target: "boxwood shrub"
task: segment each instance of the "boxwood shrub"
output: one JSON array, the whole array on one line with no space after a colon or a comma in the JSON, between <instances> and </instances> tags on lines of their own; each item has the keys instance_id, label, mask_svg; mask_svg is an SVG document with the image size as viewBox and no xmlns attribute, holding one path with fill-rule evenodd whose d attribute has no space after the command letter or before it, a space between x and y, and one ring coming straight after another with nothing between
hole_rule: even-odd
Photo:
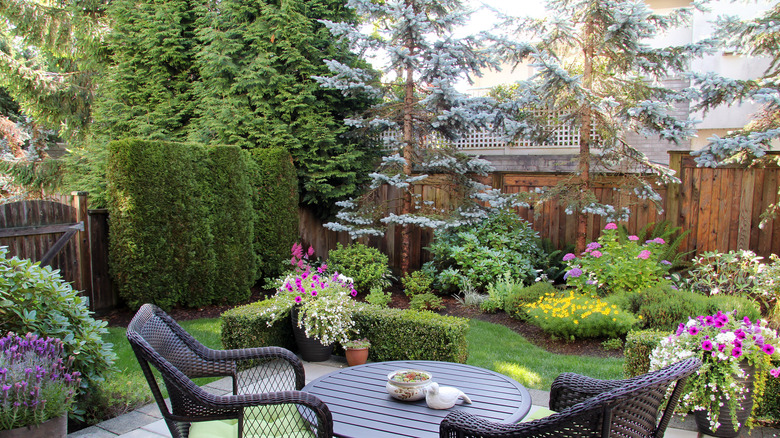
<instances>
[{"instance_id":1,"label":"boxwood shrub","mask_svg":"<svg viewBox=\"0 0 780 438\"><path fill-rule=\"evenodd\" d=\"M469 326L466 319L439 315L432 312L382 308L370 305L363 305L355 314L356 331L371 341L369 360L378 361L401 360L432 360L465 363L468 356L468 345L466 339ZM243 348L267 346L281 346L295 351L295 345L289 319L284 319L269 327L266 320L260 316L260 312L269 304L266 300L232 309L224 313L221 318L223 347L228 348Z\"/></svg>"},{"instance_id":2,"label":"boxwood shrub","mask_svg":"<svg viewBox=\"0 0 780 438\"><path fill-rule=\"evenodd\" d=\"M671 334L667 331L649 329L643 330L632 331L627 334L624 350L624 374L627 378L643 374L648 372L650 364L650 355L653 349L657 346L661 339Z\"/></svg>"}]
</instances>

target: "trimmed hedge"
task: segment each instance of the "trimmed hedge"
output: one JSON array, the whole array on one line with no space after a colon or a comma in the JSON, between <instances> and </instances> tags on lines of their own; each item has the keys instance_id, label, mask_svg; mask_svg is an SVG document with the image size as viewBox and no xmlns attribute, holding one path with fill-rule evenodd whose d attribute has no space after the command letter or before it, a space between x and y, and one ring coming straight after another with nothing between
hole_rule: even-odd
<instances>
[{"instance_id":1,"label":"trimmed hedge","mask_svg":"<svg viewBox=\"0 0 780 438\"><path fill-rule=\"evenodd\" d=\"M272 326L268 326L268 319L261 316L261 312L271 304L271 300L264 300L242 306L236 307L225 312L221 316L221 335L223 347L227 349L235 349L268 346L277 346L294 350L296 345L289 316L282 319Z\"/></svg>"},{"instance_id":2,"label":"trimmed hedge","mask_svg":"<svg viewBox=\"0 0 780 438\"><path fill-rule=\"evenodd\" d=\"M646 330L632 331L627 335L624 350L624 375L628 378L643 374L648 372L650 364L650 355L653 349L659 344L660 340L669 335L668 331L652 330Z\"/></svg>"},{"instance_id":3,"label":"trimmed hedge","mask_svg":"<svg viewBox=\"0 0 780 438\"><path fill-rule=\"evenodd\" d=\"M290 153L285 148L269 148L265 149L254 149L250 151L253 162L251 166L251 183L255 193L254 199L254 248L258 261L256 279L274 277L282 272L283 262L289 260L291 246L298 240L298 207L299 201L297 173Z\"/></svg>"},{"instance_id":4,"label":"trimmed hedge","mask_svg":"<svg viewBox=\"0 0 780 438\"><path fill-rule=\"evenodd\" d=\"M468 345L466 337L469 328L468 321L462 318L441 315L428 311L417 311L367 306L355 315L356 330L364 337L370 339L369 359L376 361L405 360L432 360L465 363L468 357Z\"/></svg>"},{"instance_id":5,"label":"trimmed hedge","mask_svg":"<svg viewBox=\"0 0 780 438\"><path fill-rule=\"evenodd\" d=\"M432 312L382 308L366 305L357 310L355 317L355 329L361 336L370 339L369 358L374 361L405 360L432 360L465 363L468 356L468 345L466 339L469 326L466 319L439 315ZM267 346L280 346L293 350L295 346L289 318L283 319L270 327L260 313L270 302L267 300L243 306L224 312L221 319L222 331L222 340L224 348L245 348Z\"/></svg>"},{"instance_id":6,"label":"trimmed hedge","mask_svg":"<svg viewBox=\"0 0 780 438\"><path fill-rule=\"evenodd\" d=\"M251 192L247 153L234 146L206 147L202 145L128 139L110 143L107 173L111 227L109 252L111 271L121 295L134 309L145 303L154 303L165 309L178 305L197 307L213 303L236 303L248 298L256 270L256 260L251 250L253 235L252 213L250 204Z\"/></svg>"}]
</instances>

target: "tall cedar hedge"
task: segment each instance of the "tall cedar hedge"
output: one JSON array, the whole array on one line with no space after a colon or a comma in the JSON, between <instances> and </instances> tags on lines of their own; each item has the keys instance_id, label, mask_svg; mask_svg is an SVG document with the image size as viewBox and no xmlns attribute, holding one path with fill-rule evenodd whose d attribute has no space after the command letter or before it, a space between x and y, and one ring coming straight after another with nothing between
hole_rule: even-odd
<instances>
[{"instance_id":1,"label":"tall cedar hedge","mask_svg":"<svg viewBox=\"0 0 780 438\"><path fill-rule=\"evenodd\" d=\"M255 251L258 256L258 278L273 276L279 273L283 261L289 259L291 246L298 239L298 182L295 168L291 155L285 148L254 149L250 151L254 162L252 178L256 194L254 199L255 221L255 236L254 241Z\"/></svg>"},{"instance_id":2,"label":"tall cedar hedge","mask_svg":"<svg viewBox=\"0 0 780 438\"><path fill-rule=\"evenodd\" d=\"M246 299L256 276L256 257L252 250L256 222L252 207L252 172L260 167L236 146L205 147L201 145L129 139L109 143L108 175L110 196L109 206L111 221L110 246L111 269L122 297L134 308L148 301L167 308L177 305L196 307L212 303L236 303ZM297 199L286 201L293 204Z\"/></svg>"}]
</instances>

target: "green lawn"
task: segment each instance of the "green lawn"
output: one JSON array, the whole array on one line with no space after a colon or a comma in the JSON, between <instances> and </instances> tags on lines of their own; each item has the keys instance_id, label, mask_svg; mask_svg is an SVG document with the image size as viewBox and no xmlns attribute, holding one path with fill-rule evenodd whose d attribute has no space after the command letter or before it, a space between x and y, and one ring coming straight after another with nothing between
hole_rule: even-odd
<instances>
[{"instance_id":1,"label":"green lawn","mask_svg":"<svg viewBox=\"0 0 780 438\"><path fill-rule=\"evenodd\" d=\"M554 354L532 344L523 337L507 327L477 320L471 320L468 337L469 347L469 355L468 364L496 371L513 378L528 388L548 390L554 378L562 372L573 372L601 379L623 379L623 358L601 358Z\"/></svg>"}]
</instances>

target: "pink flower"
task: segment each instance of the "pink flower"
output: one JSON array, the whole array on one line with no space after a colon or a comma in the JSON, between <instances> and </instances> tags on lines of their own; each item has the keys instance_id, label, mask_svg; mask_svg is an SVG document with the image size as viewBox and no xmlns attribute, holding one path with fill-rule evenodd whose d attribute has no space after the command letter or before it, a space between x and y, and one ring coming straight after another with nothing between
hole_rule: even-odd
<instances>
[{"instance_id":1,"label":"pink flower","mask_svg":"<svg viewBox=\"0 0 780 438\"><path fill-rule=\"evenodd\" d=\"M327 266L325 263L318 268L318 272L321 274L322 274L327 270Z\"/></svg>"},{"instance_id":2,"label":"pink flower","mask_svg":"<svg viewBox=\"0 0 780 438\"><path fill-rule=\"evenodd\" d=\"M662 238L659 237L652 240L653 243L661 244L665 244L665 240Z\"/></svg>"},{"instance_id":3,"label":"pink flower","mask_svg":"<svg viewBox=\"0 0 780 438\"><path fill-rule=\"evenodd\" d=\"M596 242L590 242L586 247L586 251L589 251L601 248L602 246L600 243Z\"/></svg>"},{"instance_id":4,"label":"pink flower","mask_svg":"<svg viewBox=\"0 0 780 438\"><path fill-rule=\"evenodd\" d=\"M641 259L646 260L651 256L651 252L648 250L642 250L637 257Z\"/></svg>"},{"instance_id":5,"label":"pink flower","mask_svg":"<svg viewBox=\"0 0 780 438\"><path fill-rule=\"evenodd\" d=\"M771 369L769 372L771 376L776 378L780 377L780 368L773 368L775 369Z\"/></svg>"},{"instance_id":6,"label":"pink flower","mask_svg":"<svg viewBox=\"0 0 780 438\"><path fill-rule=\"evenodd\" d=\"M315 251L313 247L310 246L308 249L307 254L310 258L314 253Z\"/></svg>"},{"instance_id":7,"label":"pink flower","mask_svg":"<svg viewBox=\"0 0 780 438\"><path fill-rule=\"evenodd\" d=\"M615 230L617 229L617 225L614 223L607 223L604 229L607 230Z\"/></svg>"},{"instance_id":8,"label":"pink flower","mask_svg":"<svg viewBox=\"0 0 780 438\"><path fill-rule=\"evenodd\" d=\"M699 328L696 326L694 325L688 328L688 333L691 335L697 335L699 332Z\"/></svg>"},{"instance_id":9,"label":"pink flower","mask_svg":"<svg viewBox=\"0 0 780 438\"><path fill-rule=\"evenodd\" d=\"M357 295L357 291L354 289L351 290L351 295L352 297L356 297Z\"/></svg>"},{"instance_id":10,"label":"pink flower","mask_svg":"<svg viewBox=\"0 0 780 438\"><path fill-rule=\"evenodd\" d=\"M295 301L296 303L300 303L302 302L302 298L299 294L299 296L296 296Z\"/></svg>"},{"instance_id":11,"label":"pink flower","mask_svg":"<svg viewBox=\"0 0 780 438\"><path fill-rule=\"evenodd\" d=\"M738 358L742 355L742 349L739 347L735 347L732 351L732 353L731 353L733 357Z\"/></svg>"},{"instance_id":12,"label":"pink flower","mask_svg":"<svg viewBox=\"0 0 780 438\"><path fill-rule=\"evenodd\" d=\"M768 344L764 344L762 348L762 351L769 355L771 355L774 353L775 349L773 345L766 343Z\"/></svg>"},{"instance_id":13,"label":"pink flower","mask_svg":"<svg viewBox=\"0 0 780 438\"><path fill-rule=\"evenodd\" d=\"M701 345L701 348L706 351L710 351L713 349L713 345L711 341L709 340L704 340Z\"/></svg>"},{"instance_id":14,"label":"pink flower","mask_svg":"<svg viewBox=\"0 0 780 438\"><path fill-rule=\"evenodd\" d=\"M319 294L318 293L316 290L312 290L311 293L312 296L315 297Z\"/></svg>"},{"instance_id":15,"label":"pink flower","mask_svg":"<svg viewBox=\"0 0 780 438\"><path fill-rule=\"evenodd\" d=\"M591 256L595 257L596 258L600 258L602 255L601 251L595 250L591 252Z\"/></svg>"},{"instance_id":16,"label":"pink flower","mask_svg":"<svg viewBox=\"0 0 780 438\"><path fill-rule=\"evenodd\" d=\"M562 260L564 261L568 261L572 260L576 258L575 254L571 253L568 253L564 255Z\"/></svg>"},{"instance_id":17,"label":"pink flower","mask_svg":"<svg viewBox=\"0 0 780 438\"><path fill-rule=\"evenodd\" d=\"M628 239L631 241L637 241L639 240L638 236L634 235L630 235L629 237L628 235Z\"/></svg>"}]
</instances>

